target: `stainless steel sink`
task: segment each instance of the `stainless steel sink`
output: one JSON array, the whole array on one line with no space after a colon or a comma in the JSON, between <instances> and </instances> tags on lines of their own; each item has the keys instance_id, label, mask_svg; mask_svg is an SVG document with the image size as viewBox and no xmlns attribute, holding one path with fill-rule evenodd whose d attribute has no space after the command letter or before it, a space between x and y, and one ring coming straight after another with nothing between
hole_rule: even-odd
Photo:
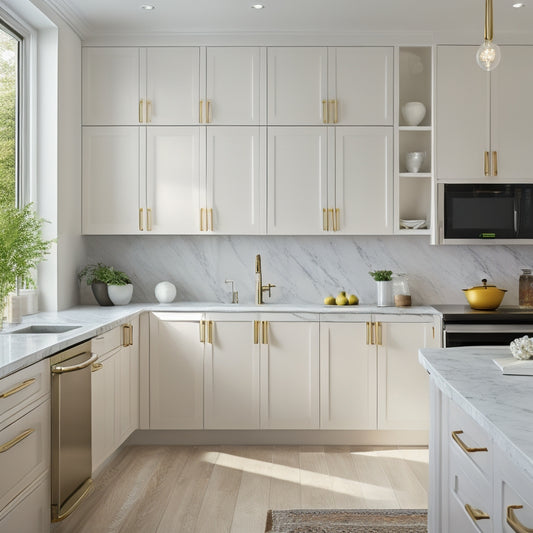
<instances>
[{"instance_id":1,"label":"stainless steel sink","mask_svg":"<svg viewBox=\"0 0 533 533\"><path fill-rule=\"evenodd\" d=\"M57 334L66 332L83 326L78 325L53 324L51 325L31 325L11 331L5 332L12 334Z\"/></svg>"}]
</instances>

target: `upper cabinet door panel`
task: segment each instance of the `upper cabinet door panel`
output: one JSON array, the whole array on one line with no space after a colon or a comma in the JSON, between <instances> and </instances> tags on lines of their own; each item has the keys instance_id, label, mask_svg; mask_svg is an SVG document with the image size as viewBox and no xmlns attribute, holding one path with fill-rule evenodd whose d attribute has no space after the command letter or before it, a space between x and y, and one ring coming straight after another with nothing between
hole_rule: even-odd
<instances>
[{"instance_id":1,"label":"upper cabinet door panel","mask_svg":"<svg viewBox=\"0 0 533 533\"><path fill-rule=\"evenodd\" d=\"M492 105L491 126L492 132L491 149L497 152L498 162L498 177L507 181L531 180L531 148L533 144L533 102L531 96L531 89L533 85L533 46L505 46L502 52L502 61L496 70L491 73L492 83Z\"/></svg>"},{"instance_id":2,"label":"upper cabinet door panel","mask_svg":"<svg viewBox=\"0 0 533 533\"><path fill-rule=\"evenodd\" d=\"M339 222L339 232L347 234L360 234L375 235L392 233L393 177L392 166L393 132L391 127L337 127L336 132L336 207L341 210L338 212Z\"/></svg>"},{"instance_id":3,"label":"upper cabinet door panel","mask_svg":"<svg viewBox=\"0 0 533 533\"><path fill-rule=\"evenodd\" d=\"M140 76L140 52L138 48L117 47L119 48L83 48L83 95L83 125L139 125L139 112L141 93L139 84Z\"/></svg>"},{"instance_id":4,"label":"upper cabinet door panel","mask_svg":"<svg viewBox=\"0 0 533 533\"><path fill-rule=\"evenodd\" d=\"M328 75L329 79L328 96L336 108L337 123L343 125L393 125L393 47L341 47L329 49ZM335 108L330 104L330 113L335 112ZM335 121L330 118L330 123Z\"/></svg>"},{"instance_id":5,"label":"upper cabinet door panel","mask_svg":"<svg viewBox=\"0 0 533 533\"><path fill-rule=\"evenodd\" d=\"M259 125L260 98L264 96L264 91L260 90L260 77L261 62L260 49L256 47L209 47L206 52L207 62L206 90L209 114L207 118L207 123L230 125Z\"/></svg>"},{"instance_id":6,"label":"upper cabinet door panel","mask_svg":"<svg viewBox=\"0 0 533 533\"><path fill-rule=\"evenodd\" d=\"M200 70L199 47L155 47L146 49L146 122L156 125L185 125L198 124L199 120L200 80Z\"/></svg>"},{"instance_id":7,"label":"upper cabinet door panel","mask_svg":"<svg viewBox=\"0 0 533 533\"><path fill-rule=\"evenodd\" d=\"M323 113L323 103L327 98L327 49L322 47L281 47L268 49L268 124L289 125L313 125L322 124L325 120Z\"/></svg>"},{"instance_id":8,"label":"upper cabinet door panel","mask_svg":"<svg viewBox=\"0 0 533 533\"><path fill-rule=\"evenodd\" d=\"M436 173L439 180L466 180L485 181L484 168L484 153L490 149L490 75L480 69L475 60L476 46L439 46L437 50L436 115Z\"/></svg>"},{"instance_id":9,"label":"upper cabinet door panel","mask_svg":"<svg viewBox=\"0 0 533 533\"><path fill-rule=\"evenodd\" d=\"M151 227L146 228L153 233L180 234L198 233L200 229L199 225L200 215L200 184L199 163L200 127L149 127L147 131L147 149L146 153L147 171L147 210L149 208Z\"/></svg>"},{"instance_id":10,"label":"upper cabinet door panel","mask_svg":"<svg viewBox=\"0 0 533 533\"><path fill-rule=\"evenodd\" d=\"M323 214L327 206L327 165L328 129L324 127L270 127L268 136L268 233L285 235L312 234L323 234Z\"/></svg>"}]
</instances>

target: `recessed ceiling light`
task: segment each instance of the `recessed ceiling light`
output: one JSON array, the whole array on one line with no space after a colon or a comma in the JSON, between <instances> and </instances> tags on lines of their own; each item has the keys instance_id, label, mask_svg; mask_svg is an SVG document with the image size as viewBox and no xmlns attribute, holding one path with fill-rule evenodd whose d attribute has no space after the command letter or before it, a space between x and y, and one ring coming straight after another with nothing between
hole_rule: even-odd
<instances>
[{"instance_id":1,"label":"recessed ceiling light","mask_svg":"<svg viewBox=\"0 0 533 533\"><path fill-rule=\"evenodd\" d=\"M520 8L525 7L526 4L521 2L517 2L512 5L514 9L515 8Z\"/></svg>"},{"instance_id":2,"label":"recessed ceiling light","mask_svg":"<svg viewBox=\"0 0 533 533\"><path fill-rule=\"evenodd\" d=\"M251 6L254 9L259 10L264 8L265 6L262 4L255 4Z\"/></svg>"},{"instance_id":3,"label":"recessed ceiling light","mask_svg":"<svg viewBox=\"0 0 533 533\"><path fill-rule=\"evenodd\" d=\"M150 11L155 9L155 6L153 5L148 4L144 4L140 6L140 9L142 9L146 11Z\"/></svg>"}]
</instances>

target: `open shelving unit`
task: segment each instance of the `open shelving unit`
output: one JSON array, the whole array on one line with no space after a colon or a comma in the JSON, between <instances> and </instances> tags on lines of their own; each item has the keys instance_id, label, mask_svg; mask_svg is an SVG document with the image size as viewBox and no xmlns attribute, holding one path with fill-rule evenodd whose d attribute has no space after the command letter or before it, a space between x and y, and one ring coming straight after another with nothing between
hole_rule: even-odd
<instances>
[{"instance_id":1,"label":"open shelving unit","mask_svg":"<svg viewBox=\"0 0 533 533\"><path fill-rule=\"evenodd\" d=\"M432 217L433 159L433 92L432 88L433 72L433 50L431 46L398 46L396 55L395 118L395 182L394 186L395 196L395 217L394 232L401 234L431 235ZM401 108L408 102L422 102L426 109L425 116L419 125L413 126L406 124ZM410 152L425 152L426 155L419 172L409 172L406 167L406 155ZM420 229L407 229L402 227L401 220L426 220L425 226Z\"/></svg>"}]
</instances>

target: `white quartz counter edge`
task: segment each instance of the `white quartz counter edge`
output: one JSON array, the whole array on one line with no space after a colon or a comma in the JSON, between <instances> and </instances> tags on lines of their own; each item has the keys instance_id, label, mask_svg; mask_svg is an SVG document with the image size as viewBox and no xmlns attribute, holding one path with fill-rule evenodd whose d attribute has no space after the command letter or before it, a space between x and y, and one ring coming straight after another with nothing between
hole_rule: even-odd
<instances>
[{"instance_id":1,"label":"white quartz counter edge","mask_svg":"<svg viewBox=\"0 0 533 533\"><path fill-rule=\"evenodd\" d=\"M408 316L415 321L419 316L422 321L423 316L439 314L433 307L425 306L404 308L367 306L354 306L344 307L320 305L298 305L278 304L252 305L190 302L168 304L132 304L125 306L102 307L98 306L81 306L58 312L45 312L24 317L22 325L6 325L0 335L0 378L26 367L64 349L105 332L145 311L213 313L217 312L262 313L308 313L314 315L314 319L319 320L321 315L328 314L332 320L340 320L354 314L382 314ZM66 333L41 335L11 334L14 330L33 324L69 324L82 326Z\"/></svg>"},{"instance_id":2,"label":"white quartz counter edge","mask_svg":"<svg viewBox=\"0 0 533 533\"><path fill-rule=\"evenodd\" d=\"M533 376L517 376L503 375L491 359L511 356L509 347L490 347L465 347L442 349L423 349L419 351L419 361L430 374L437 387L471 416L492 438L494 442L512 462L516 464L533 481L533 440L530 435L533 424Z\"/></svg>"}]
</instances>

